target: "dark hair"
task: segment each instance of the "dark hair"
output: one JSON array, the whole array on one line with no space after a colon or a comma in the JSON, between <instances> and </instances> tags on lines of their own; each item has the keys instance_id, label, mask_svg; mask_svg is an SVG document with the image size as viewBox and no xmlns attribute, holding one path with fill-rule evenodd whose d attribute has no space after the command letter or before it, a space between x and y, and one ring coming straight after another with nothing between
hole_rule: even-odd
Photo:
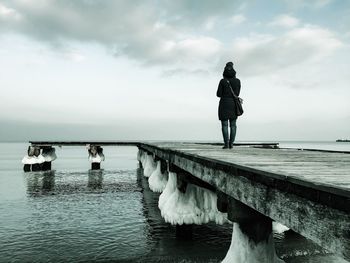
<instances>
[{"instance_id":1,"label":"dark hair","mask_svg":"<svg viewBox=\"0 0 350 263\"><path fill-rule=\"evenodd\" d=\"M227 62L226 65L226 67L232 67L233 69L233 64L234 66L233 62Z\"/></svg>"},{"instance_id":2,"label":"dark hair","mask_svg":"<svg viewBox=\"0 0 350 263\"><path fill-rule=\"evenodd\" d=\"M233 62L227 62L224 69L223 76L225 78L235 78L236 76L236 72L233 67Z\"/></svg>"}]
</instances>

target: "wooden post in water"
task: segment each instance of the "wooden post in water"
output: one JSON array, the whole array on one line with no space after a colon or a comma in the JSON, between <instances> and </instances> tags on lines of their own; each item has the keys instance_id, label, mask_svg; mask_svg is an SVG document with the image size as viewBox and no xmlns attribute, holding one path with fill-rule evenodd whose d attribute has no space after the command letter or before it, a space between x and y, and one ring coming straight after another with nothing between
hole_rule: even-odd
<instances>
[{"instance_id":1,"label":"wooden post in water","mask_svg":"<svg viewBox=\"0 0 350 263\"><path fill-rule=\"evenodd\" d=\"M191 224L184 224L182 225L176 225L176 237L181 239L188 240L192 239L193 229L193 225Z\"/></svg>"},{"instance_id":2,"label":"wooden post in water","mask_svg":"<svg viewBox=\"0 0 350 263\"><path fill-rule=\"evenodd\" d=\"M44 171L48 171L52 169L52 161L54 161L56 159L55 148L54 148L51 146L44 146L46 147L42 147L42 154L45 159L45 161L42 165L42 170Z\"/></svg>"},{"instance_id":3,"label":"wooden post in water","mask_svg":"<svg viewBox=\"0 0 350 263\"><path fill-rule=\"evenodd\" d=\"M167 161L166 161L162 159L160 159L161 165L161 173L164 174L168 171L168 166Z\"/></svg>"},{"instance_id":4,"label":"wooden post in water","mask_svg":"<svg viewBox=\"0 0 350 263\"><path fill-rule=\"evenodd\" d=\"M36 163L32 164L32 171L41 171L42 169L41 170L42 166L42 163ZM35 157L39 157L40 153L41 153L41 149L38 147L34 147L34 155Z\"/></svg>"},{"instance_id":5,"label":"wooden post in water","mask_svg":"<svg viewBox=\"0 0 350 263\"><path fill-rule=\"evenodd\" d=\"M230 197L228 204L229 207L228 212L228 220L238 223L241 230L249 239L257 244L264 241L267 242L268 238L272 233L272 220L253 209L242 203Z\"/></svg>"},{"instance_id":6,"label":"wooden post in water","mask_svg":"<svg viewBox=\"0 0 350 263\"><path fill-rule=\"evenodd\" d=\"M272 221L271 219L242 203L232 198L228 198L228 219L234 223L238 224L238 228L234 225L232 237L231 246L228 253L223 261L223 263L231 262L233 257L237 260L245 260L257 262L257 261L266 263L269 262L283 262L276 256L272 232ZM239 244L246 244L243 246Z\"/></svg>"},{"instance_id":7,"label":"wooden post in water","mask_svg":"<svg viewBox=\"0 0 350 263\"><path fill-rule=\"evenodd\" d=\"M181 225L176 225L176 237L180 239L188 240L192 239L193 229L193 225L191 224L183 224ZM188 183L184 180L183 176L184 176L179 169L175 165L171 164L169 164L169 172L171 172L176 173L177 177L177 188L181 193L185 194L187 189L187 185Z\"/></svg>"},{"instance_id":8,"label":"wooden post in water","mask_svg":"<svg viewBox=\"0 0 350 263\"><path fill-rule=\"evenodd\" d=\"M44 161L43 157L41 155L40 157L41 150L39 147L35 146L29 146L27 152L27 156L25 156L22 160L23 165L24 163L23 169L25 172L36 171L41 171L42 169L42 164Z\"/></svg>"},{"instance_id":9,"label":"wooden post in water","mask_svg":"<svg viewBox=\"0 0 350 263\"><path fill-rule=\"evenodd\" d=\"M181 174L177 174L177 189L182 193L186 193L187 185L188 183L184 180L182 178Z\"/></svg>"},{"instance_id":10,"label":"wooden post in water","mask_svg":"<svg viewBox=\"0 0 350 263\"><path fill-rule=\"evenodd\" d=\"M219 211L223 213L227 213L228 209L228 196L224 193L220 191L216 191L217 195L217 207L218 211Z\"/></svg>"},{"instance_id":11,"label":"wooden post in water","mask_svg":"<svg viewBox=\"0 0 350 263\"><path fill-rule=\"evenodd\" d=\"M104 154L103 153L103 149L101 146L93 145L89 145L87 146L89 155L89 159L91 163L91 170L99 170L101 167L100 163L105 160Z\"/></svg>"},{"instance_id":12,"label":"wooden post in water","mask_svg":"<svg viewBox=\"0 0 350 263\"><path fill-rule=\"evenodd\" d=\"M184 224L182 225L176 225L176 236L182 239L191 239L192 237L193 229L193 225L191 224ZM188 183L184 180L182 178L181 173L177 174L177 188L181 193L185 194L186 192Z\"/></svg>"}]
</instances>

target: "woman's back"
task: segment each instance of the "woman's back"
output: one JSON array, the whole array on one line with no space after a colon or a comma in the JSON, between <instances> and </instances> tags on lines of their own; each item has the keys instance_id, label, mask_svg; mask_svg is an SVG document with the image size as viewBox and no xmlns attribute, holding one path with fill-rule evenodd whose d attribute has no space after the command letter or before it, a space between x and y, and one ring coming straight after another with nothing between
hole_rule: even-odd
<instances>
[{"instance_id":1,"label":"woman's back","mask_svg":"<svg viewBox=\"0 0 350 263\"><path fill-rule=\"evenodd\" d=\"M241 84L239 79L235 78L225 78L220 80L217 92L217 96L221 98L232 98L233 100L233 96L231 92L230 87L227 81L227 80L229 81L233 91L235 94L235 95L239 96L240 92Z\"/></svg>"}]
</instances>

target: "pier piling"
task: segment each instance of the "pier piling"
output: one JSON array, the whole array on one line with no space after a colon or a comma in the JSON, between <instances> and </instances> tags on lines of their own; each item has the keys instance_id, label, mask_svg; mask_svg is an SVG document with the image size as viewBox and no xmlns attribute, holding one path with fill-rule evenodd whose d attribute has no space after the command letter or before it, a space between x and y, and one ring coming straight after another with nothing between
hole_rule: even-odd
<instances>
[{"instance_id":1,"label":"pier piling","mask_svg":"<svg viewBox=\"0 0 350 263\"><path fill-rule=\"evenodd\" d=\"M230 221L238 223L239 226L243 234L245 234L249 239L253 241L257 244L261 242L267 242L269 237L272 233L272 220L253 209L242 203L232 198L229 198L228 203L228 218Z\"/></svg>"},{"instance_id":2,"label":"pier piling","mask_svg":"<svg viewBox=\"0 0 350 263\"><path fill-rule=\"evenodd\" d=\"M144 169L143 176L150 177L155 172L151 179L160 178L159 174L165 172L168 182L158 202L165 221L177 225L178 232L187 227L187 233L190 226L182 226L184 222L191 224L201 223L201 218L189 218L184 221L180 210L186 207L188 198L195 193L210 201L210 209L214 203L215 209L224 212L228 212L228 217L234 224L231 247L225 262L241 262L237 259L231 260L238 253L231 253L235 247L249 247L242 253L249 258L257 251L265 251L264 259L252 262L279 262L275 255L272 233L272 220L282 224L328 250L348 260L350 259L350 155L346 152L319 151L315 150L279 149L277 144L236 144L233 151L223 151L220 145L204 143L161 142L157 143L131 142L31 142L32 146L53 145L90 145L94 147L95 158L89 151L89 157L93 169L99 169L104 158L101 145L134 145L140 149L140 160ZM34 156L35 149L31 148L29 153L23 160L24 170L32 170L37 168L32 164L42 163L39 156ZM196 217L195 206L187 206L187 214ZM194 187L206 188L200 190ZM222 212L218 218L223 217ZM242 240L246 243L242 246ZM156 157L158 162L153 161ZM223 220L213 220L219 222Z\"/></svg>"},{"instance_id":3,"label":"pier piling","mask_svg":"<svg viewBox=\"0 0 350 263\"><path fill-rule=\"evenodd\" d=\"M91 170L97 170L101 169L101 162L105 160L104 154L103 153L103 149L101 146L95 145L87 145L89 155L89 159L91 163Z\"/></svg>"},{"instance_id":4,"label":"pier piling","mask_svg":"<svg viewBox=\"0 0 350 263\"><path fill-rule=\"evenodd\" d=\"M40 147L36 146L29 146L27 151L27 155L22 159L22 163L24 164L23 169L25 172L36 171L41 171L42 169L42 165L44 162L45 161L42 155L41 156L41 151Z\"/></svg>"}]
</instances>

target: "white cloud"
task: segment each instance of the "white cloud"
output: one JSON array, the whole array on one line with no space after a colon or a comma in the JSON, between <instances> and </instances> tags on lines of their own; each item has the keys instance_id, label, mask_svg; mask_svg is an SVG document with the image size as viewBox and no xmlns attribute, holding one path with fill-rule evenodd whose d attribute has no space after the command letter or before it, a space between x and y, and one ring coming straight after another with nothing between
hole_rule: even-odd
<instances>
[{"instance_id":1,"label":"white cloud","mask_svg":"<svg viewBox=\"0 0 350 263\"><path fill-rule=\"evenodd\" d=\"M350 40L350 31L346 32L343 36L344 38Z\"/></svg>"},{"instance_id":2,"label":"white cloud","mask_svg":"<svg viewBox=\"0 0 350 263\"><path fill-rule=\"evenodd\" d=\"M244 15L240 14L236 15L235 15L230 18L230 22L231 21L233 25L237 25L242 23L246 21L246 17Z\"/></svg>"},{"instance_id":3,"label":"white cloud","mask_svg":"<svg viewBox=\"0 0 350 263\"><path fill-rule=\"evenodd\" d=\"M223 38L217 29L225 22L230 22L236 25L244 23L247 19L243 14L237 14L231 17L232 12L247 5L240 0L233 1L225 0L225 4L207 0L199 3L192 1L164 1L161 5L153 6L140 0L132 2L123 0L107 1L50 1L14 0L7 2L7 6L2 13L11 14L15 12L20 13L22 18L18 23L0 23L0 33L2 28L10 29L14 32L26 35L49 44L56 48L59 47L69 54L65 57L79 62L84 59L77 51L70 54L69 46L70 42L93 43L98 43L107 49L116 56L130 59L143 65L154 66L161 66L164 71L179 72L186 70L190 72L200 72L213 71L213 68L231 58L250 68L249 73L259 72L295 64L308 59L321 57L331 53L342 44L329 30L310 26L300 27L298 18L288 15L283 15L276 17L272 24L286 27L290 29L295 28L282 35L267 34L263 36L252 33L248 36L240 37L226 32ZM249 32L254 32L254 28L249 28Z\"/></svg>"},{"instance_id":4,"label":"white cloud","mask_svg":"<svg viewBox=\"0 0 350 263\"><path fill-rule=\"evenodd\" d=\"M178 42L176 46L174 47L175 53L179 53L179 55L185 58L188 57L193 57L194 59L203 60L212 59L213 56L218 52L219 52L221 45L220 41L216 40L215 38L207 37L198 37L194 38L188 38Z\"/></svg>"},{"instance_id":5,"label":"white cloud","mask_svg":"<svg viewBox=\"0 0 350 263\"><path fill-rule=\"evenodd\" d=\"M295 27L299 24L299 20L296 18L292 16L285 14L275 17L275 19L268 25L277 26L286 27L288 28Z\"/></svg>"},{"instance_id":6,"label":"white cloud","mask_svg":"<svg viewBox=\"0 0 350 263\"><path fill-rule=\"evenodd\" d=\"M331 54L344 45L331 31L315 26L308 25L303 27L293 29L281 35L251 35L247 37L236 39L233 44L232 49L228 51L228 55L235 57L239 63L243 73L247 75L251 75L272 72L308 61L319 61Z\"/></svg>"},{"instance_id":7,"label":"white cloud","mask_svg":"<svg viewBox=\"0 0 350 263\"><path fill-rule=\"evenodd\" d=\"M23 19L18 23L14 24L6 23L0 24L0 33L2 28L9 28L14 31L48 43L53 47L63 49L69 49L69 42L83 42L98 43L110 50L114 50L116 56L125 56L142 64L157 65L186 68L189 62L197 64L204 68L206 63L213 61L214 57L221 47L220 41L212 37L199 33L188 32L189 24L202 28L204 22L207 31L215 27L216 15L228 11L219 4L209 1L201 3L198 7L201 11L200 15L197 8L187 8L188 3L184 1L175 2L165 1L162 5L155 7L142 1L131 2L122 0L112 1L43 1L15 0L7 3L14 8L2 8L2 13L12 14L16 8L22 13ZM75 60L82 60L77 55L65 56ZM227 1L227 5L232 5L232 1ZM203 70L201 68L191 70Z\"/></svg>"},{"instance_id":8,"label":"white cloud","mask_svg":"<svg viewBox=\"0 0 350 263\"><path fill-rule=\"evenodd\" d=\"M206 20L208 21L205 21L204 26L205 29L209 31L214 29L216 22L216 17L211 17Z\"/></svg>"},{"instance_id":9,"label":"white cloud","mask_svg":"<svg viewBox=\"0 0 350 263\"><path fill-rule=\"evenodd\" d=\"M0 4L0 19L7 20L17 20L21 19L21 15L14 9L6 6L1 3Z\"/></svg>"},{"instance_id":10,"label":"white cloud","mask_svg":"<svg viewBox=\"0 0 350 263\"><path fill-rule=\"evenodd\" d=\"M74 62L81 62L87 59L86 58L83 54L82 54L77 51L69 51L64 53L64 58L65 58Z\"/></svg>"},{"instance_id":11,"label":"white cloud","mask_svg":"<svg viewBox=\"0 0 350 263\"><path fill-rule=\"evenodd\" d=\"M335 0L294 0L292 1L288 0L284 0L284 2L292 8L294 9L303 8L322 8L328 5Z\"/></svg>"}]
</instances>

